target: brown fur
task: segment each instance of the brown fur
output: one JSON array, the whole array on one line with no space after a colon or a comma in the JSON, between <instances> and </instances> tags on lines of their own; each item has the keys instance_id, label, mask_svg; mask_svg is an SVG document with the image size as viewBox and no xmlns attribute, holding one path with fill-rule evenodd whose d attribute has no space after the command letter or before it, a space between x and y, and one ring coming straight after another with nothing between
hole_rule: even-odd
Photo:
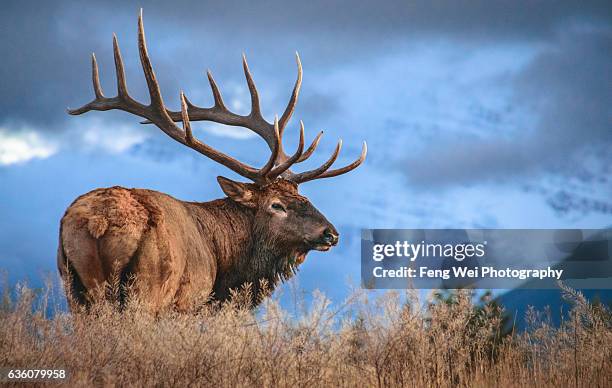
<instances>
[{"instance_id":1,"label":"brown fur","mask_svg":"<svg viewBox=\"0 0 612 388\"><path fill-rule=\"evenodd\" d=\"M337 242L337 233L332 225L299 193L296 184L280 179L263 187L235 182L220 177L219 182L229 198L200 203L180 201L168 195L150 190L116 187L96 189L76 199L66 212L61 221L58 255L58 268L72 296L71 304L89 305L100 294L93 291L117 278L123 286L135 277L135 289L154 311L173 305L180 310L189 310L200 295L208 295L217 300L227 300L231 289L251 282L255 288L254 305L260 300L258 281L264 278L272 288L281 280L293 276L297 266L304 262L307 252L312 249L327 250ZM332 242L320 240L324 230L330 231L336 238Z\"/></svg>"}]
</instances>

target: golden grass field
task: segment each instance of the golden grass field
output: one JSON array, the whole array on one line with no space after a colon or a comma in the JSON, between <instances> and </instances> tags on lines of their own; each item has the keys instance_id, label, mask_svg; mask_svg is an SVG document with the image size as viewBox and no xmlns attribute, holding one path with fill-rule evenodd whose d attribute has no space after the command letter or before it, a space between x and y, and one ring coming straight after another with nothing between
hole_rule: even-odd
<instances>
[{"instance_id":1,"label":"golden grass field","mask_svg":"<svg viewBox=\"0 0 612 388\"><path fill-rule=\"evenodd\" d=\"M559 328L548 324L544 313L532 311L528 315L530 331L518 333L504 325L501 310L493 303L475 304L469 291L456 291L446 297L420 301L414 291L404 296L393 292L374 297L359 289L343 304L334 305L318 293L307 307L298 300L292 315L282 309L276 299L268 298L256 312L242 307L249 289L237 293L232 303L221 306L204 306L196 313L187 315L169 311L153 316L133 297L121 309L111 303L100 303L87 312L71 314L49 307L53 286L35 293L22 285L11 292L5 288L0 315L0 365L16 368L66 368L70 376L65 386L167 386L348 387L566 387L610 387L612 379L612 323L609 309L588 303L581 294L567 288L563 291L573 306L568 319Z\"/></svg>"}]
</instances>

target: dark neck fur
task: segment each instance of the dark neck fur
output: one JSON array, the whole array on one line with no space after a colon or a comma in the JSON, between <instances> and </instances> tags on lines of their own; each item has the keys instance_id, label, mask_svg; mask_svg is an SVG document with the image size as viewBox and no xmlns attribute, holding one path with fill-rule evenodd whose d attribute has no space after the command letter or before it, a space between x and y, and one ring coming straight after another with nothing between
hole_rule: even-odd
<instances>
[{"instance_id":1,"label":"dark neck fur","mask_svg":"<svg viewBox=\"0 0 612 388\"><path fill-rule=\"evenodd\" d=\"M255 211L238 205L229 199L225 198L217 200L196 204L198 209L195 217L201 228L203 240L209 240L213 244L212 249L217 259L217 275L213 291L215 300L227 300L230 295L230 289L239 289L246 283L251 283L251 289L253 293L253 305L258 304L262 297L261 293L260 280L266 280L269 293L282 281L291 277L295 274L297 264L303 261L305 253L296 252L276 244L273 237L264 230L260 230L255 223Z\"/></svg>"}]
</instances>

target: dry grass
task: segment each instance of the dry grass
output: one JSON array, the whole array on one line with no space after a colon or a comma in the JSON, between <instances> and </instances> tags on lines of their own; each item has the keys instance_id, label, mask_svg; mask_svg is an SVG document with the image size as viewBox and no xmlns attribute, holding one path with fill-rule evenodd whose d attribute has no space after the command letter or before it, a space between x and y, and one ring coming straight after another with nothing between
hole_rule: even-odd
<instances>
[{"instance_id":1,"label":"dry grass","mask_svg":"<svg viewBox=\"0 0 612 388\"><path fill-rule=\"evenodd\" d=\"M122 311L110 303L101 303L87 313L71 314L57 312L46 317L49 288L37 298L30 289L20 286L13 297L5 296L0 312L0 366L19 368L67 368L70 372L69 386L113 385L124 386L328 386L332 387L391 386L439 387L456 386L518 386L559 387L564 386L607 387L611 381L612 331L609 310L589 304L579 293L566 288L565 293L574 303L569 320L557 328L550 325L535 312L529 314L531 329L527 333L503 335L500 311L492 303L481 307L473 306L471 293L465 291L456 292L451 300L421 303L414 292L403 298L396 293L389 293L371 300L365 292L357 290L342 306L334 306L322 295L315 295L312 305L297 307L298 317L281 310L277 301L269 298L256 313L244 308L240 300L248 300L248 289L237 294L233 302L223 306L205 307L193 315L182 315L169 311L152 317L135 298L130 298Z\"/></svg>"}]
</instances>

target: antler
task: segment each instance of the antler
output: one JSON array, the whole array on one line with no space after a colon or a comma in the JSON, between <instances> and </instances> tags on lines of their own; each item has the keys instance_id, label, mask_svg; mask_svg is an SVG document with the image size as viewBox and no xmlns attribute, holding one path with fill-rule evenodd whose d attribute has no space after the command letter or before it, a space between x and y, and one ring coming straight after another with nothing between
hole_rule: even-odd
<instances>
[{"instance_id":1,"label":"antler","mask_svg":"<svg viewBox=\"0 0 612 388\"><path fill-rule=\"evenodd\" d=\"M341 139L331 158L317 169L297 174L292 173L289 169L292 165L304 161L312 155L319 143L323 132L319 133L304 153L304 126L300 120L300 138L296 152L290 156L285 153L282 144L284 130L295 109L302 80L302 69L299 57L296 52L298 75L290 100L280 119L275 117L274 123L267 122L262 116L259 103L259 95L245 58L243 54L243 67L251 98L251 111L249 115L242 116L229 111L226 107L218 87L210 71L207 74L214 98L214 106L210 108L203 108L193 105L181 91L181 110L177 112L170 111L165 107L157 80L148 55L146 44L141 10L138 20L138 42L140 57L150 96L150 105L145 105L133 99L128 93L123 62L119 48L117 37L113 34L113 44L118 94L111 98L105 97L100 85L97 62L94 54L92 54L92 80L95 97L93 101L79 108L67 112L72 115L79 115L93 110L102 111L115 109L125 111L147 119L141 123L153 123L174 140L198 152L231 169L240 175L260 184L264 184L281 176L296 183L343 174L356 168L364 161L367 150L365 142L359 159L343 168L327 171L337 158L341 147ZM245 127L253 131L265 140L272 153L265 165L258 169L245 164L205 144L194 137L191 128L190 121L210 121L228 125ZM176 125L179 121L183 121L183 130Z\"/></svg>"}]
</instances>

